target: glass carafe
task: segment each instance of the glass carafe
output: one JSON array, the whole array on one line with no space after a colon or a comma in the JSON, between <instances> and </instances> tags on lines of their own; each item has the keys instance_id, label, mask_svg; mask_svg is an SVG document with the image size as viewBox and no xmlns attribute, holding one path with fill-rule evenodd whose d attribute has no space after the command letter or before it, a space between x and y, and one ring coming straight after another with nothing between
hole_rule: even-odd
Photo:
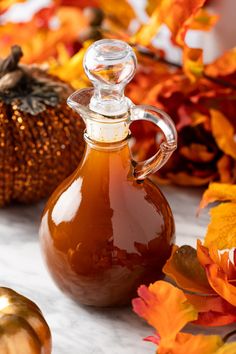
<instances>
[{"instance_id":1,"label":"glass carafe","mask_svg":"<svg viewBox=\"0 0 236 354\"><path fill-rule=\"evenodd\" d=\"M176 147L177 140L175 126L168 115L152 106L135 106L124 94L124 88L134 75L136 67L136 57L131 47L120 40L101 40L94 43L87 51L84 61L85 72L95 87L77 91L68 98L68 104L81 115L86 125L84 136L86 143L84 157L75 172L61 184L51 196L45 208L42 218L40 230L41 244L48 268L55 281L62 290L80 303L97 306L110 306L127 304L136 293L137 287L141 284L147 284L162 277L162 267L169 256L174 238L174 223L172 213L167 201L159 189L147 176L161 167L168 159ZM163 132L164 138L157 153L147 161L135 162L131 157L128 142L130 134L129 127L133 120L144 120L154 122Z\"/></svg>"}]
</instances>

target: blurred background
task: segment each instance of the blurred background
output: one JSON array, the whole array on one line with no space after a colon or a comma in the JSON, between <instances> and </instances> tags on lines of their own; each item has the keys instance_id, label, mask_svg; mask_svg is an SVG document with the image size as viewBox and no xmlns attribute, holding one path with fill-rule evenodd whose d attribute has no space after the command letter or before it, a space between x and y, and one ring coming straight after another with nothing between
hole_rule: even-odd
<instances>
[{"instance_id":1,"label":"blurred background","mask_svg":"<svg viewBox=\"0 0 236 354\"><path fill-rule=\"evenodd\" d=\"M60 181L59 175L62 179L76 167L83 151L82 132L85 126L66 106L66 98L72 91L91 85L83 71L83 59L85 51L92 42L104 38L117 38L127 42L133 47L138 59L137 73L125 92L135 104L151 104L167 112L175 123L179 137L178 148L167 164L154 177L157 183L167 184L172 183L183 186L205 186L212 181L227 183L234 183L236 174L235 130L236 124L236 63L234 7L234 1L198 0L192 2L188 0L122 0L118 2L114 0L41 0L2 0L0 6L0 94L1 112L4 122L1 132L2 160L2 187L1 204L6 204L13 200L34 201L48 195ZM144 160L155 153L161 141L158 129L149 123L132 124L133 141L132 152L135 159ZM19 49L11 49L16 44Z\"/></svg>"}]
</instances>

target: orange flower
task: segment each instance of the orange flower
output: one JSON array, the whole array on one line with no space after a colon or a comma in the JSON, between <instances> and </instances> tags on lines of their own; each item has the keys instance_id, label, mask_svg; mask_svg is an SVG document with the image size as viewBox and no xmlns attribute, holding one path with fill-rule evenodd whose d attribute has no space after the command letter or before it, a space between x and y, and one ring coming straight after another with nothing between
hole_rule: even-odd
<instances>
[{"instance_id":1,"label":"orange flower","mask_svg":"<svg viewBox=\"0 0 236 354\"><path fill-rule=\"evenodd\" d=\"M205 336L200 334L195 336L191 334L180 332L181 329L188 323L196 319L197 317L197 312L193 305L188 300L183 291L164 281L158 281L148 287L143 285L138 290L139 298L133 299L133 308L136 313L143 318L152 326L156 329L157 333L154 337L148 337L147 339L158 345L157 354L198 354L202 353L207 354L226 354L228 349L229 349L228 353L233 353L233 350L236 350L236 343L228 344L224 344L220 337L216 335Z\"/></svg>"},{"instance_id":2,"label":"orange flower","mask_svg":"<svg viewBox=\"0 0 236 354\"><path fill-rule=\"evenodd\" d=\"M236 307L236 248L234 251L234 263L230 260L228 251L220 255L215 245L209 249L203 246L199 241L198 243L197 254L199 261L206 271L207 278L212 289L220 296L231 304ZM236 308L235 310L235 322L236 320Z\"/></svg>"}]
</instances>

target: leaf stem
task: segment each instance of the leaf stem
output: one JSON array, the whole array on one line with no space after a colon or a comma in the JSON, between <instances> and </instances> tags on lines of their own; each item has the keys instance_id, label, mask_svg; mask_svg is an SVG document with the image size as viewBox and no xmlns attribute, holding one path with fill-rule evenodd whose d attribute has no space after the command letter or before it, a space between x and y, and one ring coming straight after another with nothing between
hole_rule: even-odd
<instances>
[{"instance_id":1,"label":"leaf stem","mask_svg":"<svg viewBox=\"0 0 236 354\"><path fill-rule=\"evenodd\" d=\"M227 342L229 338L235 335L236 335L236 330L234 330L230 332L223 337L223 341L226 342Z\"/></svg>"}]
</instances>

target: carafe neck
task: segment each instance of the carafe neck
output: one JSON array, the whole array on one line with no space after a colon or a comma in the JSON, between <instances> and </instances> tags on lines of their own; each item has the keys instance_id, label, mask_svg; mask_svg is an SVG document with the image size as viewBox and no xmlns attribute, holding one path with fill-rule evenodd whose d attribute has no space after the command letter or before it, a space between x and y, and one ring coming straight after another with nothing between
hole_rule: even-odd
<instances>
[{"instance_id":1,"label":"carafe neck","mask_svg":"<svg viewBox=\"0 0 236 354\"><path fill-rule=\"evenodd\" d=\"M107 173L116 175L118 176L114 178L121 178L126 179L132 175L132 161L128 142L128 138L121 142L111 143L99 143L91 140L85 133L86 147L84 157L80 168L85 169L86 171L90 170L89 175L93 176L98 175L106 177Z\"/></svg>"}]
</instances>

